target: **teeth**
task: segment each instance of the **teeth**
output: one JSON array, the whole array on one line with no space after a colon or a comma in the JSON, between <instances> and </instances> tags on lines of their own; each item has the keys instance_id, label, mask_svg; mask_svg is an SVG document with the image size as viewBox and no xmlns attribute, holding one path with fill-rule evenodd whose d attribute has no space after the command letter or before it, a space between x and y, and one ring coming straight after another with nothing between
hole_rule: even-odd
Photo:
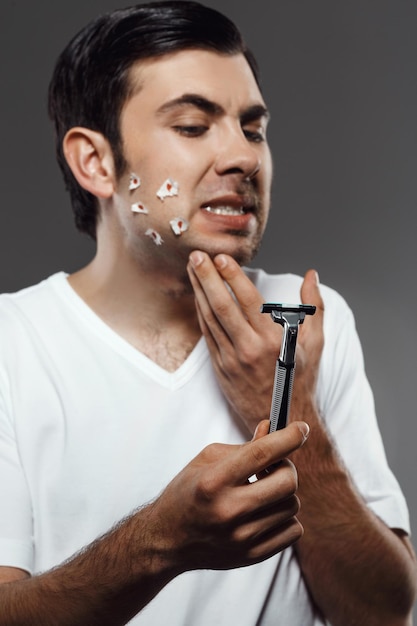
<instances>
[{"instance_id":1,"label":"teeth","mask_svg":"<svg viewBox=\"0 0 417 626\"><path fill-rule=\"evenodd\" d=\"M213 207L208 206L203 208L208 212L213 213L217 215L241 215L245 214L245 211L243 207L235 208L236 207L225 206Z\"/></svg>"}]
</instances>

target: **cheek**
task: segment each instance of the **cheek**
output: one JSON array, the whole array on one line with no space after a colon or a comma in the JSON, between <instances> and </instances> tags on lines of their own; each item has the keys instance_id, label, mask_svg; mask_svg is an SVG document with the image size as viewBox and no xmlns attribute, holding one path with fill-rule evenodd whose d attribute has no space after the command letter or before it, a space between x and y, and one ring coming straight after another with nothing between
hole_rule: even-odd
<instances>
[{"instance_id":1,"label":"cheek","mask_svg":"<svg viewBox=\"0 0 417 626\"><path fill-rule=\"evenodd\" d=\"M186 151L172 151L169 146L165 144L164 148L154 150L143 159L137 158L128 160L128 164L129 170L137 175L141 180L141 185L137 192L146 195L147 201L154 200L160 202L164 197L177 195L175 192L175 183L179 185L179 191L183 192L185 188L192 186L192 180L197 178L196 173L196 160Z\"/></svg>"},{"instance_id":2,"label":"cheek","mask_svg":"<svg viewBox=\"0 0 417 626\"><path fill-rule=\"evenodd\" d=\"M273 175L273 165L272 156L269 147L267 147L264 154L261 158L263 176L264 180L264 186L267 192L269 192L271 186Z\"/></svg>"},{"instance_id":3,"label":"cheek","mask_svg":"<svg viewBox=\"0 0 417 626\"><path fill-rule=\"evenodd\" d=\"M271 157L269 152L262 161L261 171L260 186L260 190L262 197L265 214L268 215L270 207L271 197L271 188L273 176L273 166Z\"/></svg>"}]
</instances>

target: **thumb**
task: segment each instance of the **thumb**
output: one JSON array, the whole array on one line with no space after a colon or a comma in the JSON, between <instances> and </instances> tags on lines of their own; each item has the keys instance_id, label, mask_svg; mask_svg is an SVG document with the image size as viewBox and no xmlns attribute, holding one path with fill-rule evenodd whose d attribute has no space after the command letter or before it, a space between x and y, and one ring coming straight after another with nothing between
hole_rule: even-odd
<instances>
[{"instance_id":1,"label":"thumb","mask_svg":"<svg viewBox=\"0 0 417 626\"><path fill-rule=\"evenodd\" d=\"M311 304L323 310L323 303L320 292L319 287L319 277L317 271L313 269L311 269L306 272L301 288L300 292L301 298L303 304Z\"/></svg>"},{"instance_id":2,"label":"thumb","mask_svg":"<svg viewBox=\"0 0 417 626\"><path fill-rule=\"evenodd\" d=\"M252 440L252 442L256 441L269 434L269 430L270 420L264 419L258 423L254 434ZM304 441L308 438L310 430L309 425L305 422L301 421L293 422L300 432L302 437L301 441L299 442L299 446L303 445ZM283 432L284 429L280 431Z\"/></svg>"}]
</instances>

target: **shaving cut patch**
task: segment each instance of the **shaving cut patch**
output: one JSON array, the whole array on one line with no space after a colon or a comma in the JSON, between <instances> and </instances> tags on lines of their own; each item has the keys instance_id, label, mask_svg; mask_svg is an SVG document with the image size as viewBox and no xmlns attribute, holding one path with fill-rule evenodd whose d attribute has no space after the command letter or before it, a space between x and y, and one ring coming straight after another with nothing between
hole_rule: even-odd
<instances>
[{"instance_id":1,"label":"shaving cut patch","mask_svg":"<svg viewBox=\"0 0 417 626\"><path fill-rule=\"evenodd\" d=\"M180 235L187 230L188 230L189 225L188 221L181 217L177 217L171 220L170 221L170 225L175 235L179 236Z\"/></svg>"},{"instance_id":2,"label":"shaving cut patch","mask_svg":"<svg viewBox=\"0 0 417 626\"><path fill-rule=\"evenodd\" d=\"M144 214L148 214L149 212L146 206L141 202L137 202L131 205L131 211L134 213Z\"/></svg>"},{"instance_id":3,"label":"shaving cut patch","mask_svg":"<svg viewBox=\"0 0 417 626\"><path fill-rule=\"evenodd\" d=\"M179 187L178 183L170 178L168 178L160 187L156 194L158 198L162 201L168 197L178 196Z\"/></svg>"},{"instance_id":4,"label":"shaving cut patch","mask_svg":"<svg viewBox=\"0 0 417 626\"><path fill-rule=\"evenodd\" d=\"M140 177L135 174L136 173L131 173L129 179L129 189L130 191L135 190L140 187L141 183Z\"/></svg>"},{"instance_id":5,"label":"shaving cut patch","mask_svg":"<svg viewBox=\"0 0 417 626\"><path fill-rule=\"evenodd\" d=\"M161 236L158 232L151 228L150 228L146 230L145 235L150 237L154 242L156 245L160 245L164 242Z\"/></svg>"}]
</instances>

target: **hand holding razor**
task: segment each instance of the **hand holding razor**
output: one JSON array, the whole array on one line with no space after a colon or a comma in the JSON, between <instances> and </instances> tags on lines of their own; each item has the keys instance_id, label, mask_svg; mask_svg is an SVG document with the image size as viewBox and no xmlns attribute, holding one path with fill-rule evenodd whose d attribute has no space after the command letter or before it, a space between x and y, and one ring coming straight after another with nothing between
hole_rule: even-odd
<instances>
[{"instance_id":1,"label":"hand holding razor","mask_svg":"<svg viewBox=\"0 0 417 626\"><path fill-rule=\"evenodd\" d=\"M264 303L261 307L261 313L270 313L273 321L283 326L283 333L280 352L279 356L276 362L274 384L270 415L270 433L283 428L287 425L287 419L289 411L291 399L295 366L295 356L298 332L299 325L303 323L306 315L313 315L317 309L314 305L294 304Z\"/></svg>"}]
</instances>

